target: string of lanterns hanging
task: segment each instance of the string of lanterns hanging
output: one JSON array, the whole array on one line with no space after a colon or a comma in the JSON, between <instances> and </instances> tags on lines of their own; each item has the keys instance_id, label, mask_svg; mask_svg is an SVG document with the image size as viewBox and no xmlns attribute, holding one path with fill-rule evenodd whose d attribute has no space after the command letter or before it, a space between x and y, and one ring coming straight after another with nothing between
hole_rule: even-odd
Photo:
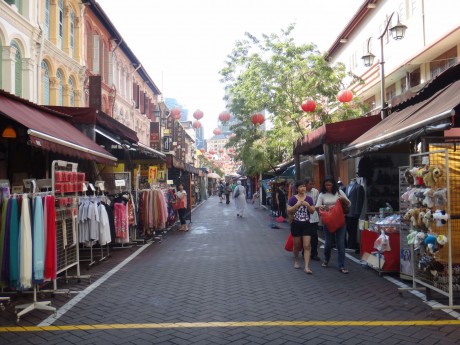
<instances>
[{"instance_id":1,"label":"string of lanterns hanging","mask_svg":"<svg viewBox=\"0 0 460 345\"><path fill-rule=\"evenodd\" d=\"M259 113L256 113L251 116L251 120L254 125L258 127L259 126L265 122L265 118L263 114Z\"/></svg>"},{"instance_id":2,"label":"string of lanterns hanging","mask_svg":"<svg viewBox=\"0 0 460 345\"><path fill-rule=\"evenodd\" d=\"M218 117L220 121L225 123L230 120L231 116L231 115L228 111L224 111L220 113Z\"/></svg>"},{"instance_id":3,"label":"string of lanterns hanging","mask_svg":"<svg viewBox=\"0 0 460 345\"><path fill-rule=\"evenodd\" d=\"M350 102L353 98L353 93L349 90L342 90L337 94L337 98L340 102L345 103Z\"/></svg>"}]
</instances>

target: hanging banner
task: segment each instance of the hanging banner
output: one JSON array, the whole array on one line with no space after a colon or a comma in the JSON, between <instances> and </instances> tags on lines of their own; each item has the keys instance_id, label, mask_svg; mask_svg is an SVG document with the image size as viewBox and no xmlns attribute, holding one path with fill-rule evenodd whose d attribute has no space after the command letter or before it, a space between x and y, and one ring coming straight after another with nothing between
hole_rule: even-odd
<instances>
[{"instance_id":1,"label":"hanging banner","mask_svg":"<svg viewBox=\"0 0 460 345\"><path fill-rule=\"evenodd\" d=\"M159 166L158 172L157 174L159 183L160 182L166 182L166 163L162 163Z\"/></svg>"},{"instance_id":2,"label":"hanging banner","mask_svg":"<svg viewBox=\"0 0 460 345\"><path fill-rule=\"evenodd\" d=\"M148 175L148 181L149 183L153 183L157 182L158 178L158 166L154 165L156 166L149 166Z\"/></svg>"}]
</instances>

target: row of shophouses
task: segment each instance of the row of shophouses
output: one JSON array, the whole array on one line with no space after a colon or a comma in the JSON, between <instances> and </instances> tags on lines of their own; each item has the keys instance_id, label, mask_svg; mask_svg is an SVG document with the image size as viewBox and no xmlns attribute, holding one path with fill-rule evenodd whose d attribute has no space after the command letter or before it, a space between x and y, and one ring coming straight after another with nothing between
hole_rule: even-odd
<instances>
[{"instance_id":1,"label":"row of shophouses","mask_svg":"<svg viewBox=\"0 0 460 345\"><path fill-rule=\"evenodd\" d=\"M190 121L174 121L159 88L98 3L94 0L24 0L16 1L0 0L0 44L2 51L0 62L0 110L2 131L6 128L15 130L14 141L4 134L4 162L0 179L7 179L12 184L22 184L22 179L51 177L51 162L56 159L79 162L80 169L87 170L88 179L100 180L102 175L129 172L131 186L135 185L137 189L148 188L153 184L160 184L185 182L192 199L190 205L204 196L205 186L199 186L205 179L206 170L195 168L196 152L196 136L201 129L193 129ZM12 158L11 145L18 151L21 144L33 151L24 162ZM24 167L31 154L43 158L45 167ZM68 122L78 129L79 134L62 123ZM83 136L89 137L95 146L88 142Z\"/></svg>"}]
</instances>

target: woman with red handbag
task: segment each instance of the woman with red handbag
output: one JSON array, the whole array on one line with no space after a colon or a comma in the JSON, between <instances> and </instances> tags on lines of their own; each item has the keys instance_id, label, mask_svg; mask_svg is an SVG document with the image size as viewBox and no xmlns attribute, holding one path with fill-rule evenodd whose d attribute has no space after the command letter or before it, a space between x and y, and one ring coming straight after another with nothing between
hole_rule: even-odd
<instances>
[{"instance_id":1,"label":"woman with red handbag","mask_svg":"<svg viewBox=\"0 0 460 345\"><path fill-rule=\"evenodd\" d=\"M325 238L324 253L325 260L322 265L324 268L328 266L331 256L332 244L335 236L338 255L338 267L340 272L346 274L349 272L345 267L345 243L346 235L345 216L343 212L341 204L342 202L349 206L351 203L342 190L340 190L336 181L332 176L326 176L323 181L316 205L316 209L320 215L320 220L323 225ZM331 219L332 223L326 224L326 217ZM332 212L335 214L330 217L326 212Z\"/></svg>"},{"instance_id":2,"label":"woman with red handbag","mask_svg":"<svg viewBox=\"0 0 460 345\"><path fill-rule=\"evenodd\" d=\"M182 183L181 182L178 186L178 191L176 191L176 204L178 204L178 212L181 226L179 230L182 231L187 231L189 230L186 223L185 217L187 210L187 194Z\"/></svg>"}]
</instances>

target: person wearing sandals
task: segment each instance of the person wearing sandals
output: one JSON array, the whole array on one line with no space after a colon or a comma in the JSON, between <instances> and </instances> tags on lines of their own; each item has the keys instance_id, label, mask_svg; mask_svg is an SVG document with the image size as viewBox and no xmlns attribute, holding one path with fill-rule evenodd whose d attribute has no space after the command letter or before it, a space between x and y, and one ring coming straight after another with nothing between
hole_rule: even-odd
<instances>
[{"instance_id":1,"label":"person wearing sandals","mask_svg":"<svg viewBox=\"0 0 460 345\"><path fill-rule=\"evenodd\" d=\"M323 223L325 240L324 253L325 260L322 265L324 267L328 267L331 256L332 244L335 236L338 255L338 267L340 272L346 274L349 272L345 267L345 251L346 229L345 224L340 228L335 231L335 233L331 233ZM322 210L326 210L335 204L338 198L344 200L350 205L351 203L344 192L339 189L337 182L332 176L326 176L323 181L318 199L315 207L317 211Z\"/></svg>"},{"instance_id":2,"label":"person wearing sandals","mask_svg":"<svg viewBox=\"0 0 460 345\"><path fill-rule=\"evenodd\" d=\"M291 233L293 240L294 268L300 268L299 254L301 245L302 244L304 252L304 272L308 274L313 274L310 268L311 240L313 229L310 225L310 214L314 213L315 209L312 198L306 195L307 186L304 180L295 181L295 186L297 193L288 200L287 210L288 214L293 215L293 219L291 225Z\"/></svg>"},{"instance_id":3,"label":"person wearing sandals","mask_svg":"<svg viewBox=\"0 0 460 345\"><path fill-rule=\"evenodd\" d=\"M178 210L179 217L181 226L179 230L182 231L189 231L188 227L186 223L185 216L187 212L187 194L182 183L181 182L178 186L178 190L175 194L180 204L180 208Z\"/></svg>"}]
</instances>

